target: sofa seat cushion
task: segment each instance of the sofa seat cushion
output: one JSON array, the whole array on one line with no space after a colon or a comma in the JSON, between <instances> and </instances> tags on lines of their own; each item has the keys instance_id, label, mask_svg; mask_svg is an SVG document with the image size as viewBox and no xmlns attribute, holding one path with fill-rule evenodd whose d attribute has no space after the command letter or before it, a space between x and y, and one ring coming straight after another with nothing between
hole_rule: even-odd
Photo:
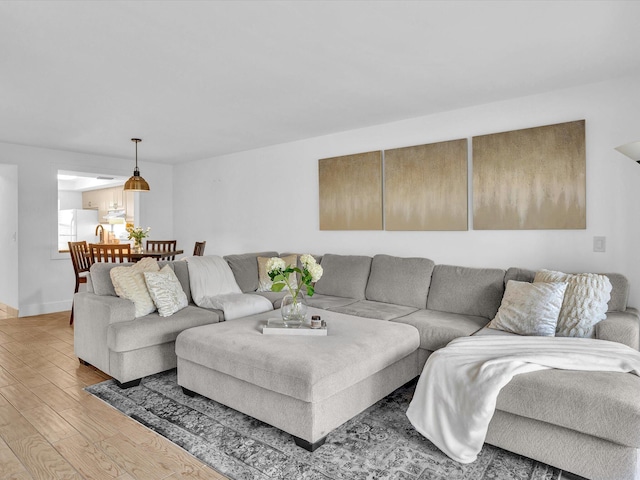
<instances>
[{"instance_id":1,"label":"sofa seat cushion","mask_svg":"<svg viewBox=\"0 0 640 480\"><path fill-rule=\"evenodd\" d=\"M361 300L348 305L337 307L331 307L329 310L350 315L380 320L390 320L405 316L418 310L417 308L389 303L384 303L375 301Z\"/></svg>"},{"instance_id":2,"label":"sofa seat cushion","mask_svg":"<svg viewBox=\"0 0 640 480\"><path fill-rule=\"evenodd\" d=\"M214 311L200 308L194 305L190 305L169 317L160 317L157 312L129 321L111 324L108 328L107 339L107 347L114 352L125 352L175 341L179 333L188 328L219 322L220 316Z\"/></svg>"},{"instance_id":3,"label":"sofa seat cushion","mask_svg":"<svg viewBox=\"0 0 640 480\"><path fill-rule=\"evenodd\" d=\"M354 298L342 297L341 296L325 295L316 293L311 297L306 297L306 301L308 306L326 310L351 304L357 302L358 300Z\"/></svg>"},{"instance_id":4,"label":"sofa seat cushion","mask_svg":"<svg viewBox=\"0 0 640 480\"><path fill-rule=\"evenodd\" d=\"M418 332L410 326L350 316L309 308L309 315L321 315L328 323L328 336L262 335L261 328L270 314L263 314L188 330L181 333L176 341L176 353L179 358L214 370L269 390L307 402L319 402L363 380L414 353L419 345Z\"/></svg>"},{"instance_id":5,"label":"sofa seat cushion","mask_svg":"<svg viewBox=\"0 0 640 480\"><path fill-rule=\"evenodd\" d=\"M419 310L411 314L394 320L394 322L411 325L419 331L420 337L420 347L425 350L434 351L445 346L455 338L472 335L487 324L488 320L483 317L428 310Z\"/></svg>"},{"instance_id":6,"label":"sofa seat cushion","mask_svg":"<svg viewBox=\"0 0 640 480\"><path fill-rule=\"evenodd\" d=\"M284 291L280 292L266 291L260 292L262 291L256 291L255 294L263 297L268 299L273 305L274 309L276 309L280 307L281 302L284 297L288 292Z\"/></svg>"},{"instance_id":7,"label":"sofa seat cushion","mask_svg":"<svg viewBox=\"0 0 640 480\"><path fill-rule=\"evenodd\" d=\"M549 369L515 376L501 391L497 399L496 409L506 412L560 426L634 448L640 448L640 377L630 373L575 371Z\"/></svg>"}]
</instances>

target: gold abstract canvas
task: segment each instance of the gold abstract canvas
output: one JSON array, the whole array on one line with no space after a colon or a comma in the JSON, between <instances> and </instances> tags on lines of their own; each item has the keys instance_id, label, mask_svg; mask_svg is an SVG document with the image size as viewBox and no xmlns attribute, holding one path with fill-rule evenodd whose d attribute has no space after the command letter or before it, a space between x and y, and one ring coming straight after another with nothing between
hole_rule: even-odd
<instances>
[{"instance_id":1,"label":"gold abstract canvas","mask_svg":"<svg viewBox=\"0 0 640 480\"><path fill-rule=\"evenodd\" d=\"M385 205L385 230L468 230L468 184L467 139L450 141L402 148L385 151L384 165L385 187L384 199Z\"/></svg>"},{"instance_id":2,"label":"gold abstract canvas","mask_svg":"<svg viewBox=\"0 0 640 480\"><path fill-rule=\"evenodd\" d=\"M382 230L382 160L381 151L323 159L319 159L319 192L320 230Z\"/></svg>"},{"instance_id":3,"label":"gold abstract canvas","mask_svg":"<svg viewBox=\"0 0 640 480\"><path fill-rule=\"evenodd\" d=\"M586 187L585 120L566 123L473 137L473 228L489 230L536 229L586 229Z\"/></svg>"}]
</instances>

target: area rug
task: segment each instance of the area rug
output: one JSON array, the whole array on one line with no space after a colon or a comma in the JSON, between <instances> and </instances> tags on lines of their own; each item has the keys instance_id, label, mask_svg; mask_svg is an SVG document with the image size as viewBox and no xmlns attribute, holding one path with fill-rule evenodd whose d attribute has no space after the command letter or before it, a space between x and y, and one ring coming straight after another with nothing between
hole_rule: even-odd
<instances>
[{"instance_id":1,"label":"area rug","mask_svg":"<svg viewBox=\"0 0 640 480\"><path fill-rule=\"evenodd\" d=\"M176 370L144 378L138 387L122 390L111 380L85 388L92 394L181 447L217 471L234 480L306 479L321 480L414 480L490 480L560 480L563 472L552 467L486 444L475 463L464 465L452 461L413 429L405 415L415 387L415 382L404 386L332 432L323 446L311 453L296 446L290 435L255 419L199 395L187 397L176 383Z\"/></svg>"}]
</instances>

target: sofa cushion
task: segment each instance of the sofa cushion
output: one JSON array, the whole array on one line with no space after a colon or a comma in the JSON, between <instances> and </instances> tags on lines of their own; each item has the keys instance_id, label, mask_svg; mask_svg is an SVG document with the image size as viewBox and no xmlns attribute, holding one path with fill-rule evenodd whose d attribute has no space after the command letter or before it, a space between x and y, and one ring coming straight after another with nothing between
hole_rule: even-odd
<instances>
[{"instance_id":1,"label":"sofa cushion","mask_svg":"<svg viewBox=\"0 0 640 480\"><path fill-rule=\"evenodd\" d=\"M106 295L117 296L115 289L111 280L110 273L111 269L121 266L123 264L98 262L91 265L90 270L91 281L94 294L103 296Z\"/></svg>"},{"instance_id":2,"label":"sofa cushion","mask_svg":"<svg viewBox=\"0 0 640 480\"><path fill-rule=\"evenodd\" d=\"M534 270L519 268L515 267L511 267L506 270L504 281L505 285L507 284L509 280L512 280L524 282L528 282L532 283L535 277L536 271Z\"/></svg>"},{"instance_id":3,"label":"sofa cushion","mask_svg":"<svg viewBox=\"0 0 640 480\"><path fill-rule=\"evenodd\" d=\"M624 344L639 351L640 347L640 316L636 309L630 308L623 312L608 312L606 318L602 321L596 324L596 338L604 340L613 341Z\"/></svg>"},{"instance_id":4,"label":"sofa cushion","mask_svg":"<svg viewBox=\"0 0 640 480\"><path fill-rule=\"evenodd\" d=\"M617 273L604 273L609 279L612 286L611 297L608 303L608 312L622 312L627 309L629 293L630 288L628 279L624 275ZM519 281L524 281L533 282L537 271L522 268L510 267L505 274L505 285L511 279Z\"/></svg>"},{"instance_id":5,"label":"sofa cushion","mask_svg":"<svg viewBox=\"0 0 640 480\"><path fill-rule=\"evenodd\" d=\"M640 377L630 373L575 371L551 369L515 376L501 391L497 399L496 409L553 424L635 448L640 448Z\"/></svg>"},{"instance_id":6,"label":"sofa cushion","mask_svg":"<svg viewBox=\"0 0 640 480\"><path fill-rule=\"evenodd\" d=\"M612 286L611 297L608 303L608 312L622 312L627 309L630 286L628 280L624 275L617 273L604 273L609 279Z\"/></svg>"},{"instance_id":7,"label":"sofa cushion","mask_svg":"<svg viewBox=\"0 0 640 480\"><path fill-rule=\"evenodd\" d=\"M223 257L229 265L239 286L243 293L254 292L258 289L259 285L258 265L257 256L266 257L273 257L278 256L278 252L272 251L264 251L266 252L229 255Z\"/></svg>"},{"instance_id":8,"label":"sofa cushion","mask_svg":"<svg viewBox=\"0 0 640 480\"><path fill-rule=\"evenodd\" d=\"M386 255L375 255L372 260L370 273L366 289L366 299L378 302L389 303L419 308L426 308L427 299L432 273L435 265L432 260L425 258L404 258Z\"/></svg>"},{"instance_id":9,"label":"sofa cushion","mask_svg":"<svg viewBox=\"0 0 640 480\"><path fill-rule=\"evenodd\" d=\"M407 315L418 310L414 307L366 300L361 300L344 306L332 307L328 310L355 316L387 321L393 319Z\"/></svg>"},{"instance_id":10,"label":"sofa cushion","mask_svg":"<svg viewBox=\"0 0 640 480\"><path fill-rule=\"evenodd\" d=\"M358 301L357 299L338 296L326 295L316 293L311 297L305 297L308 306L326 310L347 305L354 303Z\"/></svg>"},{"instance_id":11,"label":"sofa cushion","mask_svg":"<svg viewBox=\"0 0 640 480\"><path fill-rule=\"evenodd\" d=\"M284 291L278 292L268 291L262 292L258 291L254 293L267 299L273 304L274 310L280 307L281 302L284 297L288 292Z\"/></svg>"},{"instance_id":12,"label":"sofa cushion","mask_svg":"<svg viewBox=\"0 0 640 480\"><path fill-rule=\"evenodd\" d=\"M169 317L160 317L157 312L133 320L111 324L108 328L107 337L107 344L109 349L115 352L125 352L175 341L177 335L185 329L219 322L220 318L216 312L190 305Z\"/></svg>"},{"instance_id":13,"label":"sofa cushion","mask_svg":"<svg viewBox=\"0 0 640 480\"><path fill-rule=\"evenodd\" d=\"M501 269L485 268L473 268L445 265L436 265L433 272L427 303L427 309L460 314L485 317L490 320L496 315L504 292L504 281L505 271Z\"/></svg>"},{"instance_id":14,"label":"sofa cushion","mask_svg":"<svg viewBox=\"0 0 640 480\"><path fill-rule=\"evenodd\" d=\"M371 257L366 256L323 254L321 265L324 271L323 275L315 285L315 291L319 294L352 298L359 300L365 300L365 291L371 267Z\"/></svg>"},{"instance_id":15,"label":"sofa cushion","mask_svg":"<svg viewBox=\"0 0 640 480\"><path fill-rule=\"evenodd\" d=\"M417 329L420 335L420 348L431 351L434 351L445 346L455 338L472 335L486 325L489 321L484 317L458 314L432 310L419 310L406 316L392 320L392 322L411 325Z\"/></svg>"}]
</instances>

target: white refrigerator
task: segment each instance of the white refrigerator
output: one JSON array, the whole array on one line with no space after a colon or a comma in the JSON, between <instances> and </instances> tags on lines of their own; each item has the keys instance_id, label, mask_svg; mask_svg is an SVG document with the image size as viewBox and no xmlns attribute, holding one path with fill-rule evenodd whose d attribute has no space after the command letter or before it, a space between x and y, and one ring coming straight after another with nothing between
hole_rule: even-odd
<instances>
[{"instance_id":1,"label":"white refrigerator","mask_svg":"<svg viewBox=\"0 0 640 480\"><path fill-rule=\"evenodd\" d=\"M68 242L83 241L90 243L97 243L97 237L95 233L96 228L99 223L97 210L81 209L68 209L64 210L59 210L58 217L58 250L68 250Z\"/></svg>"}]
</instances>

